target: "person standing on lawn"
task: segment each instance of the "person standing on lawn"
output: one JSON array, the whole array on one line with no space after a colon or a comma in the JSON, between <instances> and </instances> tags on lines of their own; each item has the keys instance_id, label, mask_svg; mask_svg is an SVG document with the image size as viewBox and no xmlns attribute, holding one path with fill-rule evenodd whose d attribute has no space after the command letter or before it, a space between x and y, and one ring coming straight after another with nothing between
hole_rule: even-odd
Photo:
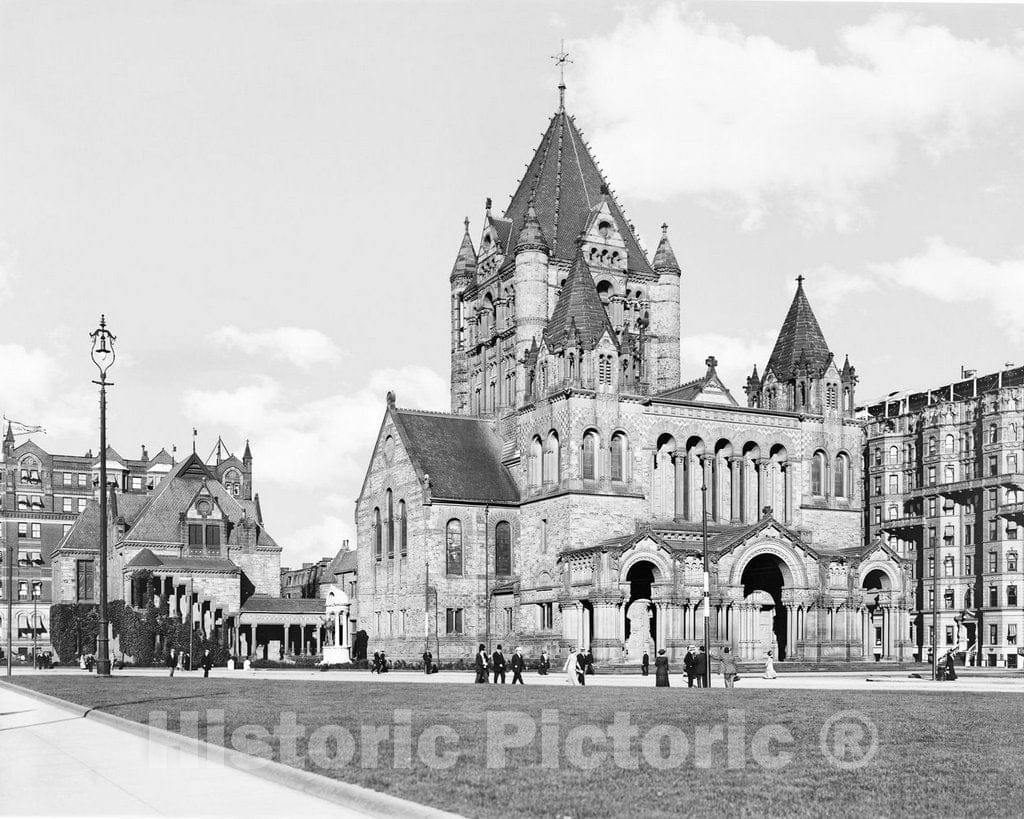
<instances>
[{"instance_id":1,"label":"person standing on lawn","mask_svg":"<svg viewBox=\"0 0 1024 819\"><path fill-rule=\"evenodd\" d=\"M688 687L690 688L694 687L694 682L696 675L695 667L696 659L696 649L691 644L684 658L684 671L687 677Z\"/></svg>"},{"instance_id":2,"label":"person standing on lawn","mask_svg":"<svg viewBox=\"0 0 1024 819\"><path fill-rule=\"evenodd\" d=\"M955 664L954 653L951 648L945 655L946 680L953 681L957 679L957 675L955 669Z\"/></svg>"},{"instance_id":3,"label":"person standing on lawn","mask_svg":"<svg viewBox=\"0 0 1024 819\"><path fill-rule=\"evenodd\" d=\"M498 644L492 658L493 682L497 685L500 676L500 683L505 684L506 661L502 652L502 645Z\"/></svg>"},{"instance_id":4,"label":"person standing on lawn","mask_svg":"<svg viewBox=\"0 0 1024 819\"><path fill-rule=\"evenodd\" d=\"M542 650L538 669L538 673L543 676L547 675L550 668L550 660L546 651L547 650Z\"/></svg>"},{"instance_id":5,"label":"person standing on lawn","mask_svg":"<svg viewBox=\"0 0 1024 819\"><path fill-rule=\"evenodd\" d=\"M694 660L694 674L699 688L704 688L708 682L707 672L708 670L708 659L703 646L701 646Z\"/></svg>"},{"instance_id":6,"label":"person standing on lawn","mask_svg":"<svg viewBox=\"0 0 1024 819\"><path fill-rule=\"evenodd\" d=\"M570 685L576 686L580 684L579 663L578 655L575 647L569 650L569 653L563 669L567 676L567 680Z\"/></svg>"},{"instance_id":7,"label":"person standing on lawn","mask_svg":"<svg viewBox=\"0 0 1024 819\"><path fill-rule=\"evenodd\" d=\"M522 677L522 672L525 667L525 662L522 653L522 647L517 646L510 660L510 667L513 673L512 684L524 684Z\"/></svg>"},{"instance_id":8,"label":"person standing on lawn","mask_svg":"<svg viewBox=\"0 0 1024 819\"><path fill-rule=\"evenodd\" d=\"M177 663L176 650L172 647L167 655L165 663L169 670L169 676L173 678Z\"/></svg>"},{"instance_id":9,"label":"person standing on lawn","mask_svg":"<svg viewBox=\"0 0 1024 819\"><path fill-rule=\"evenodd\" d=\"M660 649L655 660L656 678L656 687L669 687L669 667L665 649Z\"/></svg>"},{"instance_id":10,"label":"person standing on lawn","mask_svg":"<svg viewBox=\"0 0 1024 819\"><path fill-rule=\"evenodd\" d=\"M432 655L429 650L424 652L422 656L424 667L425 674L429 675L431 673L432 661Z\"/></svg>"},{"instance_id":11,"label":"person standing on lawn","mask_svg":"<svg viewBox=\"0 0 1024 819\"><path fill-rule=\"evenodd\" d=\"M730 647L725 646L720 655L712 655L713 659L719 660L722 664L722 671L724 683L726 688L733 688L737 672L735 660L731 652Z\"/></svg>"},{"instance_id":12,"label":"person standing on lawn","mask_svg":"<svg viewBox=\"0 0 1024 819\"><path fill-rule=\"evenodd\" d=\"M645 651L642 656L641 663L641 672L643 676L649 676L649 654Z\"/></svg>"},{"instance_id":13,"label":"person standing on lawn","mask_svg":"<svg viewBox=\"0 0 1024 819\"><path fill-rule=\"evenodd\" d=\"M486 684L488 681L487 673L489 664L485 645L480 643L475 659L476 677L475 682Z\"/></svg>"},{"instance_id":14,"label":"person standing on lawn","mask_svg":"<svg viewBox=\"0 0 1024 819\"><path fill-rule=\"evenodd\" d=\"M209 678L209 673L214 664L213 657L209 649L205 649L201 662L202 667L204 671L203 678Z\"/></svg>"}]
</instances>

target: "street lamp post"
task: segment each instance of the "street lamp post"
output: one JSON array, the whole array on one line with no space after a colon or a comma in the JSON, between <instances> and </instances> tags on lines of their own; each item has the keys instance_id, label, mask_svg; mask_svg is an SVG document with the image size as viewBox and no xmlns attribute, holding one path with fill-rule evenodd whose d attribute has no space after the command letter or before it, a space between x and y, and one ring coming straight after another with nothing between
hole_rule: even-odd
<instances>
[{"instance_id":1,"label":"street lamp post","mask_svg":"<svg viewBox=\"0 0 1024 819\"><path fill-rule=\"evenodd\" d=\"M33 605L32 637L33 641L33 668L37 663L37 632L38 620L37 605L41 590L41 584L37 584L33 581L32 591Z\"/></svg>"},{"instance_id":2,"label":"street lamp post","mask_svg":"<svg viewBox=\"0 0 1024 819\"><path fill-rule=\"evenodd\" d=\"M485 629L485 639L487 654L490 655L490 628L491 624L490 617L490 600L489 577L489 505L485 505L485 537L484 541L485 551L485 616L486 620Z\"/></svg>"},{"instance_id":3,"label":"street lamp post","mask_svg":"<svg viewBox=\"0 0 1024 819\"><path fill-rule=\"evenodd\" d=\"M702 505L702 533L703 555L703 612L704 634L705 672L704 686L709 688L711 676L710 671L711 660L710 653L710 600L708 543L707 524L707 495L706 474L703 459L700 460L702 483L701 487Z\"/></svg>"},{"instance_id":4,"label":"street lamp post","mask_svg":"<svg viewBox=\"0 0 1024 819\"><path fill-rule=\"evenodd\" d=\"M107 597L107 570L108 548L106 441L106 387L112 383L107 381L107 373L115 359L113 343L117 338L106 329L105 316L101 315L99 328L91 333L92 343L91 357L100 374L99 380L93 382L100 387L100 552L99 626L97 670L97 676L110 676L111 663L109 655Z\"/></svg>"},{"instance_id":5,"label":"street lamp post","mask_svg":"<svg viewBox=\"0 0 1024 819\"><path fill-rule=\"evenodd\" d=\"M932 612L933 616L932 635L932 681L938 680L938 640L939 620L938 616L939 606L939 559L938 540L936 539L932 549L932 559L933 601Z\"/></svg>"}]
</instances>

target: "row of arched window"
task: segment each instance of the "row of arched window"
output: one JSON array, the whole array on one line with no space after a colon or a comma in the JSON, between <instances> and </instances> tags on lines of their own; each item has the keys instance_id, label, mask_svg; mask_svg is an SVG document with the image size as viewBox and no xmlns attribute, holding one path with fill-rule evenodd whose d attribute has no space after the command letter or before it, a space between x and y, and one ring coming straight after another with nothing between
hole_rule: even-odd
<instances>
[{"instance_id":1,"label":"row of arched window","mask_svg":"<svg viewBox=\"0 0 1024 819\"><path fill-rule=\"evenodd\" d=\"M852 478L851 473L851 461L849 455L843 451L835 456L833 464L833 496L839 498L847 498L851 497ZM818 450L813 454L811 466L811 495L818 497L825 496L828 485L828 456L824 451Z\"/></svg>"},{"instance_id":2,"label":"row of arched window","mask_svg":"<svg viewBox=\"0 0 1024 819\"><path fill-rule=\"evenodd\" d=\"M382 522L382 513L379 507L374 508L373 536L374 540L374 554L375 560L380 561L384 558L386 542L386 557L392 560L395 556L397 537L399 556L404 558L407 554L408 542L408 531L406 505L405 500L399 500L397 506L397 519L392 489L388 489L385 494L385 518Z\"/></svg>"},{"instance_id":3,"label":"row of arched window","mask_svg":"<svg viewBox=\"0 0 1024 819\"><path fill-rule=\"evenodd\" d=\"M602 459L607 455L607 473L612 481L625 481L628 476L628 440L626 434L620 430L613 433L606 449L597 430L589 429L584 433L581 445L581 478L586 481L596 481L602 476ZM529 483L533 487L559 482L561 475L561 448L558 434L553 429L543 440L540 435L534 436L531 443L529 465Z\"/></svg>"},{"instance_id":4,"label":"row of arched window","mask_svg":"<svg viewBox=\"0 0 1024 819\"><path fill-rule=\"evenodd\" d=\"M512 558L512 531L510 523L506 521L499 521L494 527L492 572L497 576L507 576L512 574L513 563ZM464 560L463 528L461 519L453 518L446 524L446 574L451 575L463 575L465 567Z\"/></svg>"}]
</instances>

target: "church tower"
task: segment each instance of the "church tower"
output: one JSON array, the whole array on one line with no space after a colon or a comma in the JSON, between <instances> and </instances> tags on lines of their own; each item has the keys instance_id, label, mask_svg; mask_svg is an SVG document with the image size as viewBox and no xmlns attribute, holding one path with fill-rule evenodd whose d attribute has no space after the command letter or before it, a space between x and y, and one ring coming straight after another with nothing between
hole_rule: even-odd
<instances>
[{"instance_id":1,"label":"church tower","mask_svg":"<svg viewBox=\"0 0 1024 819\"><path fill-rule=\"evenodd\" d=\"M680 268L664 229L653 266L572 118L565 109L563 84L559 104L504 214L494 215L488 198L479 242L475 251L467 227L451 275L452 413L500 417L540 398L558 385L590 390L607 389L635 395L656 394L679 384ZM600 325L600 339L591 331Z\"/></svg>"},{"instance_id":2,"label":"church tower","mask_svg":"<svg viewBox=\"0 0 1024 819\"><path fill-rule=\"evenodd\" d=\"M763 374L760 378L755 367L745 386L749 406L824 416L854 417L856 376L847 356L842 369L837 366L810 305L803 287L804 277L799 275L797 290Z\"/></svg>"}]
</instances>

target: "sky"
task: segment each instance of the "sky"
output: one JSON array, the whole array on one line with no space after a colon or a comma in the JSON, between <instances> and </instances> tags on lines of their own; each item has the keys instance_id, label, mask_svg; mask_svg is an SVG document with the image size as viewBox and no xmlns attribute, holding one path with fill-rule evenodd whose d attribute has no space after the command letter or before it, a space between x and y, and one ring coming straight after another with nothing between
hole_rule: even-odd
<instances>
[{"instance_id":1,"label":"sky","mask_svg":"<svg viewBox=\"0 0 1024 819\"><path fill-rule=\"evenodd\" d=\"M0 9L0 408L8 417L47 428L35 441L53 453L97 449L97 402L88 336L103 312L118 341L109 400L109 442L126 458L164 447L188 454L194 428L204 457L220 436L237 455L249 438L265 521L292 566L333 554L354 532L354 505L390 388L404 407L448 408L448 281L467 215L478 237L486 198L505 207L558 102L553 56L565 40L567 104L649 253L664 221L682 268L683 380L701 375L710 353L737 398L754 363L763 368L800 276L836 358L849 355L860 376L858 399L949 383L966 366L985 373L1024 359L1024 239L1024 6L857 3L347 2L306 0L65 2L5 0Z\"/></svg>"}]
</instances>

